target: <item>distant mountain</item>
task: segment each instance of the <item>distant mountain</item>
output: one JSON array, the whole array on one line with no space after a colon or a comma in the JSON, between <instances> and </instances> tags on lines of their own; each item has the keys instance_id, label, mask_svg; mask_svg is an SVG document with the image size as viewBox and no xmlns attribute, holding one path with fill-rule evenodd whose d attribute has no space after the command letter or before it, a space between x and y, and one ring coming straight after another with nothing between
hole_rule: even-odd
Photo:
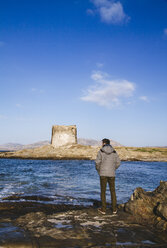
<instances>
[{"instance_id":1,"label":"distant mountain","mask_svg":"<svg viewBox=\"0 0 167 248\"><path fill-rule=\"evenodd\" d=\"M30 149L35 148L46 145L50 144L50 142L48 141L40 141L42 142L38 142L31 144L26 145L15 143L9 143L1 145L0 146L0 150L11 151L26 149Z\"/></svg>"},{"instance_id":2,"label":"distant mountain","mask_svg":"<svg viewBox=\"0 0 167 248\"><path fill-rule=\"evenodd\" d=\"M84 145L97 146L101 146L101 144L102 142L98 140L90 139L78 138L78 144ZM121 147L124 146L119 143L115 141L111 140L110 139L110 144L113 146L117 146Z\"/></svg>"},{"instance_id":3,"label":"distant mountain","mask_svg":"<svg viewBox=\"0 0 167 248\"><path fill-rule=\"evenodd\" d=\"M23 149L23 145L18 143L5 143L7 144L0 145L0 150L6 150L4 151L13 150L19 150Z\"/></svg>"},{"instance_id":4,"label":"distant mountain","mask_svg":"<svg viewBox=\"0 0 167 248\"><path fill-rule=\"evenodd\" d=\"M51 143L48 141L39 141L41 142L37 142L32 144L25 145L17 143L8 143L1 145L0 146L0 150L3 151L13 151L26 149L30 149L40 147L45 145L49 145ZM90 139L78 138L78 144L84 145L89 146L87 145L94 146L101 146L101 141L96 140L92 139ZM112 146L124 146L119 143L115 141L111 140L110 141Z\"/></svg>"},{"instance_id":5,"label":"distant mountain","mask_svg":"<svg viewBox=\"0 0 167 248\"><path fill-rule=\"evenodd\" d=\"M48 141L39 141L41 142L36 142L32 144L26 145L25 144L23 149L27 149L36 148L42 146L48 145L51 143Z\"/></svg>"}]
</instances>

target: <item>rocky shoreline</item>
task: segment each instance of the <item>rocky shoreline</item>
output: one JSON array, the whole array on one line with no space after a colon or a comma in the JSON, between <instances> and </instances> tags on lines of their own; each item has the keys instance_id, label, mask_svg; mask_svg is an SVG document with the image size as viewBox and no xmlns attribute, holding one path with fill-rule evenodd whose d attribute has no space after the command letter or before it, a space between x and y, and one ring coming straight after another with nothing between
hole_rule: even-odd
<instances>
[{"instance_id":1,"label":"rocky shoreline","mask_svg":"<svg viewBox=\"0 0 167 248\"><path fill-rule=\"evenodd\" d=\"M151 192L145 192L142 188L137 188L127 203L118 205L118 211L117 215L113 215L108 207L106 216L98 213L99 202L95 201L93 205L88 207L72 205L52 204L52 200L48 198L38 196L22 196L16 195L3 199L0 203L0 212L1 216L0 223L0 247L8 248L35 247L51 248L52 247L79 247L118 247L132 247L136 248L143 247L167 247L167 182L161 182L158 188Z\"/></svg>"},{"instance_id":2,"label":"rocky shoreline","mask_svg":"<svg viewBox=\"0 0 167 248\"><path fill-rule=\"evenodd\" d=\"M9 158L18 159L16 158L25 159L42 159L65 160L71 159L84 160L94 160L100 147L96 146L86 146L77 144L75 145L63 146L58 148L54 148L52 145L48 145L36 148L30 149L26 149L17 151L9 152L0 152L0 158ZM146 148L128 147L115 147L115 148L119 155L121 160L124 161L162 161L167 162L167 148L150 148L144 147Z\"/></svg>"}]
</instances>

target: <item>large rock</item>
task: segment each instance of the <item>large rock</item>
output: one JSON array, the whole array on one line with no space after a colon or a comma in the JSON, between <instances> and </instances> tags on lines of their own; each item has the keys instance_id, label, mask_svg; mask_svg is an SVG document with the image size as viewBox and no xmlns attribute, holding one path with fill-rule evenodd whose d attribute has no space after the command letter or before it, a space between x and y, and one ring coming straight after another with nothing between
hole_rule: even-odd
<instances>
[{"instance_id":1,"label":"large rock","mask_svg":"<svg viewBox=\"0 0 167 248\"><path fill-rule=\"evenodd\" d=\"M125 212L132 214L138 223L148 224L152 224L158 228L165 230L167 230L167 181L161 181L159 186L153 191L151 192L147 192L141 188L136 188L129 201L124 205Z\"/></svg>"},{"instance_id":2,"label":"large rock","mask_svg":"<svg viewBox=\"0 0 167 248\"><path fill-rule=\"evenodd\" d=\"M167 200L165 201L164 202L159 204L157 208L157 213L161 216L167 221Z\"/></svg>"}]
</instances>

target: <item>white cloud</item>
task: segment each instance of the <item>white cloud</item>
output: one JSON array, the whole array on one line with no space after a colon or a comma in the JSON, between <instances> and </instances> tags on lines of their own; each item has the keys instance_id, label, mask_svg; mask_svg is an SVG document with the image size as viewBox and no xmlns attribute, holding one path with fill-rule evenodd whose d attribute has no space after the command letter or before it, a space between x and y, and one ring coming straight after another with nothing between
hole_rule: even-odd
<instances>
[{"instance_id":1,"label":"white cloud","mask_svg":"<svg viewBox=\"0 0 167 248\"><path fill-rule=\"evenodd\" d=\"M91 102L97 103L98 105L107 107L112 108L121 105L122 101L125 99L129 99L129 97L133 96L133 94L135 90L135 84L126 80L122 79L123 80L113 80L109 79L109 75L106 73L99 71L94 71L91 76L92 80L96 83L95 84L91 86L86 90L85 94L81 99L81 100Z\"/></svg>"},{"instance_id":2,"label":"white cloud","mask_svg":"<svg viewBox=\"0 0 167 248\"><path fill-rule=\"evenodd\" d=\"M167 35L167 28L164 29L164 34Z\"/></svg>"},{"instance_id":3,"label":"white cloud","mask_svg":"<svg viewBox=\"0 0 167 248\"><path fill-rule=\"evenodd\" d=\"M146 102L149 102L149 100L147 96L140 96L139 99Z\"/></svg>"},{"instance_id":4,"label":"white cloud","mask_svg":"<svg viewBox=\"0 0 167 248\"><path fill-rule=\"evenodd\" d=\"M100 16L102 21L106 23L117 24L124 23L122 22L126 22L130 19L129 18L125 13L123 9L123 8L122 4L118 1L110 0L92 0L90 1L94 4L95 8L94 12L100 13L99 14Z\"/></svg>"},{"instance_id":5,"label":"white cloud","mask_svg":"<svg viewBox=\"0 0 167 248\"><path fill-rule=\"evenodd\" d=\"M91 80L92 79L95 81L102 82L104 79L105 78L109 76L107 73L99 71L94 71L91 76Z\"/></svg>"}]
</instances>

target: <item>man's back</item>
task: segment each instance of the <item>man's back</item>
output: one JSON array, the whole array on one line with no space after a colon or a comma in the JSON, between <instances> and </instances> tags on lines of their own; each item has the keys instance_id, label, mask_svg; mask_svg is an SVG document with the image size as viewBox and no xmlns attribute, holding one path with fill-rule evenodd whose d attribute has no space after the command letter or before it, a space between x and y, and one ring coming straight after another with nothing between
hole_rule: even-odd
<instances>
[{"instance_id":1,"label":"man's back","mask_svg":"<svg viewBox=\"0 0 167 248\"><path fill-rule=\"evenodd\" d=\"M120 160L118 155L111 145L104 145L100 151L98 153L97 158L95 162L96 162L96 169L97 169L100 176L113 177L115 177L115 170L119 167L120 163Z\"/></svg>"}]
</instances>

